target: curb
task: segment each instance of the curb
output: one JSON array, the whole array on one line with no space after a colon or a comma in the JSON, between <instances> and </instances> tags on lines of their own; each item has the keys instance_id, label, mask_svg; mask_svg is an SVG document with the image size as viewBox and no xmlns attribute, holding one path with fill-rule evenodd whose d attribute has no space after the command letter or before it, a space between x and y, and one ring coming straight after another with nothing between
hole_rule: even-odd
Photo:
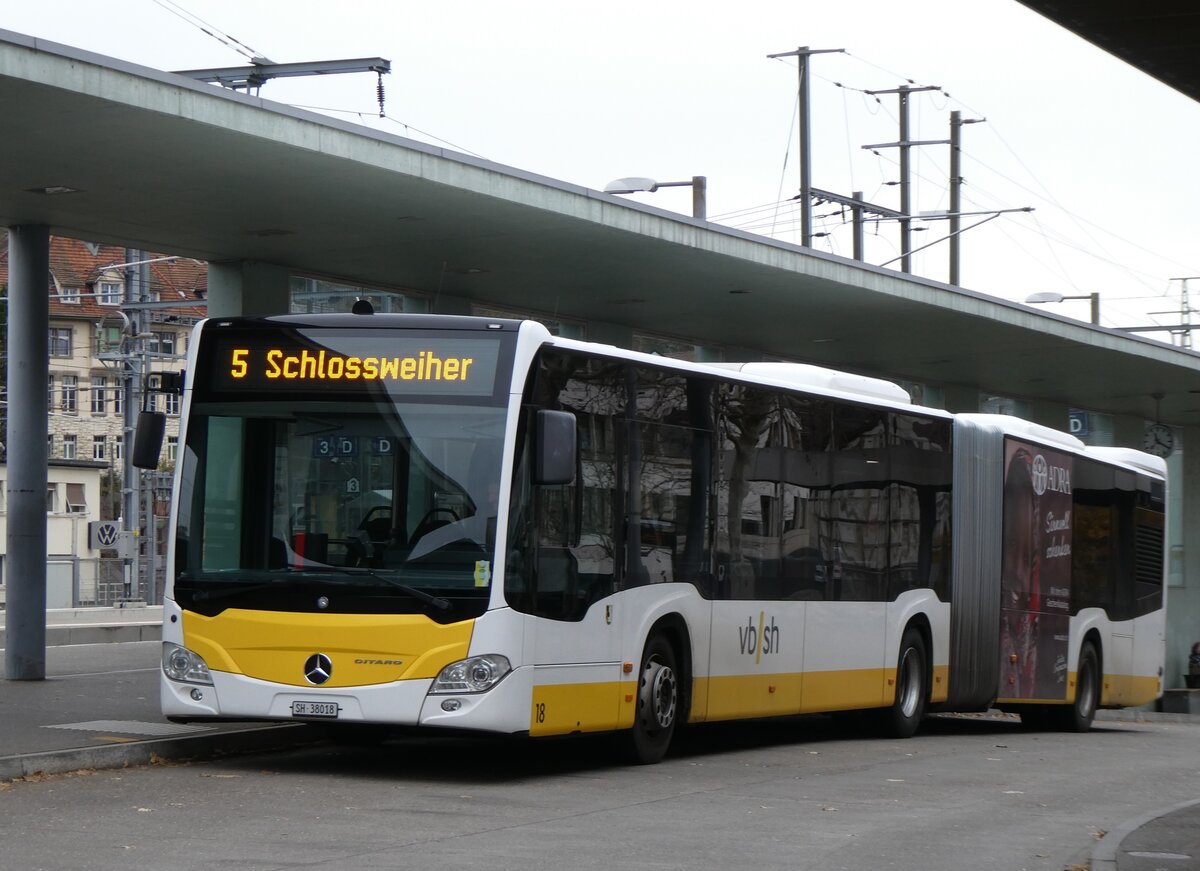
<instances>
[{"instance_id":1,"label":"curb","mask_svg":"<svg viewBox=\"0 0 1200 871\"><path fill-rule=\"evenodd\" d=\"M52 647L90 644L161 640L162 629L160 621L148 622L53 624L47 625L45 631L45 647ZM5 648L6 635L4 626L0 626L0 650Z\"/></svg>"},{"instance_id":2,"label":"curb","mask_svg":"<svg viewBox=\"0 0 1200 871\"><path fill-rule=\"evenodd\" d=\"M164 739L154 739L124 743L0 757L0 783L31 776L60 774L87 769L112 769L151 764L157 760L184 760L210 758L223 755L286 749L321 742L329 737L321 730L306 730L306 724L261 725L236 730Z\"/></svg>"},{"instance_id":3,"label":"curb","mask_svg":"<svg viewBox=\"0 0 1200 871\"><path fill-rule=\"evenodd\" d=\"M1121 844L1132 832L1155 820L1192 806L1200 804L1200 800L1193 799L1169 807L1156 810L1130 820L1107 832L1092 851L1091 871L1118 871L1117 855Z\"/></svg>"}]
</instances>

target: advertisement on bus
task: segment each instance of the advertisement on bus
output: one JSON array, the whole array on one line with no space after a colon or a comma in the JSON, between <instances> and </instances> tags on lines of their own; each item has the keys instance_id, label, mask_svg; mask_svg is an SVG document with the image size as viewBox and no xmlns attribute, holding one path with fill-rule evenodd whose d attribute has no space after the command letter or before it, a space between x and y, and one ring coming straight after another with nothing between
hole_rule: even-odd
<instances>
[{"instance_id":1,"label":"advertisement on bus","mask_svg":"<svg viewBox=\"0 0 1200 871\"><path fill-rule=\"evenodd\" d=\"M1005 476L1004 480L1001 635L1001 698L1031 700L1062 700L1066 699L1068 643L1071 590L1072 504L1071 478L1074 459L1068 454L1011 438L1005 441Z\"/></svg>"}]
</instances>

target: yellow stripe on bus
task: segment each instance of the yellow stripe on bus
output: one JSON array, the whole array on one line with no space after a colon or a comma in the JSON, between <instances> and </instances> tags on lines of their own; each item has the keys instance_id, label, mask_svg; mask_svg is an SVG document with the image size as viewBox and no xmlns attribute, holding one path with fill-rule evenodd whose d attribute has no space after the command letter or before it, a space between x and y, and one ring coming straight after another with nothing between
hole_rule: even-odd
<instances>
[{"instance_id":1,"label":"yellow stripe on bus","mask_svg":"<svg viewBox=\"0 0 1200 871\"><path fill-rule=\"evenodd\" d=\"M332 672L324 687L333 688L372 685L404 679L433 678L448 663L467 657L474 621L440 625L422 615L371 615L273 612L229 609L211 618L186 611L183 616L184 645L204 658L210 669L288 685L311 686L305 675L305 662L316 653L326 654L332 662Z\"/></svg>"},{"instance_id":2,"label":"yellow stripe on bus","mask_svg":"<svg viewBox=\"0 0 1200 871\"><path fill-rule=\"evenodd\" d=\"M570 734L577 732L608 731L631 726L633 721L635 681L603 682L581 684L556 684L538 685L533 688L530 724L530 736ZM624 701L626 694L631 698L628 704Z\"/></svg>"},{"instance_id":3,"label":"yellow stripe on bus","mask_svg":"<svg viewBox=\"0 0 1200 871\"><path fill-rule=\"evenodd\" d=\"M895 699L895 669L860 669L806 673L697 677L692 683L692 706L687 718L691 723L886 707ZM632 725L636 706L637 681L539 685L533 688L530 727L530 735L554 735L628 728ZM935 666L930 701L935 703L947 699L948 666Z\"/></svg>"},{"instance_id":4,"label":"yellow stripe on bus","mask_svg":"<svg viewBox=\"0 0 1200 871\"><path fill-rule=\"evenodd\" d=\"M1156 700L1161 693L1161 682L1159 678L1146 676L1105 674L1099 703L1102 707L1116 705L1130 707L1148 704ZM1031 703L1036 704L1073 704L1075 700L1077 675L1072 671L1068 676L1065 698L1050 699L1036 698L998 698L996 703L1011 704Z\"/></svg>"}]
</instances>

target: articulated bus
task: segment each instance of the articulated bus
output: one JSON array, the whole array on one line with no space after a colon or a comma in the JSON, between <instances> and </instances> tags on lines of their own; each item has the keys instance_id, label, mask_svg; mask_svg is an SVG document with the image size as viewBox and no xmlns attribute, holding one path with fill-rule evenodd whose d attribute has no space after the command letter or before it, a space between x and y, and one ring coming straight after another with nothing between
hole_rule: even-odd
<instances>
[{"instance_id":1,"label":"articulated bus","mask_svg":"<svg viewBox=\"0 0 1200 871\"><path fill-rule=\"evenodd\" d=\"M556 337L535 321L364 313L205 320L194 330L185 375L172 382L184 397L166 566L161 703L170 720L255 719L468 730L534 736L613 731L639 763L661 760L678 729L688 724L824 712L865 712L887 734L910 737L927 712L1010 710L1035 727L1087 730L1098 707L1141 706L1161 696L1164 649L1165 463L1134 450L1089 447L1070 435L1012 417L949 413L912 404L906 391L888 382L796 363L696 364ZM157 463L158 444L138 430L137 463Z\"/></svg>"}]
</instances>

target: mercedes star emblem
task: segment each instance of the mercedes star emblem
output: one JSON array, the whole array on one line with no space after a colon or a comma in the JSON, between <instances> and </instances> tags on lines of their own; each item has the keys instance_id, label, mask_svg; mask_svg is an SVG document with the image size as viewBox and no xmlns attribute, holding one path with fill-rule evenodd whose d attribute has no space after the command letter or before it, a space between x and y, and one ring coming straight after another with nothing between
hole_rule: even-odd
<instances>
[{"instance_id":1,"label":"mercedes star emblem","mask_svg":"<svg viewBox=\"0 0 1200 871\"><path fill-rule=\"evenodd\" d=\"M307 659L304 666L304 673L307 680L314 685L322 685L330 679L332 672L332 663L329 657L318 652Z\"/></svg>"}]
</instances>

